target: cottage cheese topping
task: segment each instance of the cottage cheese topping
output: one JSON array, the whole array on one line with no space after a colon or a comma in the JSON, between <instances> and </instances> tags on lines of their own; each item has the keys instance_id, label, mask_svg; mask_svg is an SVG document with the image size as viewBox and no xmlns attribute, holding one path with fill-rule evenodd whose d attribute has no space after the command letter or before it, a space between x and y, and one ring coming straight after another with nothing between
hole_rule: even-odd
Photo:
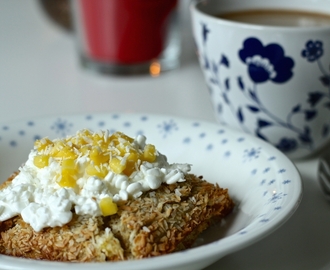
<instances>
[{"instance_id":1,"label":"cottage cheese topping","mask_svg":"<svg viewBox=\"0 0 330 270\"><path fill-rule=\"evenodd\" d=\"M72 209L77 215L105 216L117 213L117 204L131 199L140 197L144 192L159 188L162 183L171 184L184 181L185 174L190 171L190 164L169 164L166 157L158 152L154 146L146 143L146 137L140 134L134 139L120 132L110 135L108 131L95 133L85 130L80 130L76 135L62 139L50 140L46 138L37 141L34 148L29 155L27 162L19 169L19 173L8 187L0 191L0 222L20 214L25 222L29 223L35 231L39 231L46 227L62 226L72 220Z\"/></svg>"}]
</instances>

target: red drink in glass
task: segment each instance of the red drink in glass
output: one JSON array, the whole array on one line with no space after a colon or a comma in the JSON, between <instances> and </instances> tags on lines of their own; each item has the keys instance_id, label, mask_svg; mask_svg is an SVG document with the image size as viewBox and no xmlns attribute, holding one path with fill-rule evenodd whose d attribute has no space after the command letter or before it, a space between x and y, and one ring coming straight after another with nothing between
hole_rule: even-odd
<instances>
[{"instance_id":1,"label":"red drink in glass","mask_svg":"<svg viewBox=\"0 0 330 270\"><path fill-rule=\"evenodd\" d=\"M79 11L80 36L82 35L84 52L89 59L102 62L108 62L114 64L125 64L123 65L138 64L148 62L160 56L166 44L167 35L169 24L169 17L178 4L178 0L76 0L76 7Z\"/></svg>"}]
</instances>

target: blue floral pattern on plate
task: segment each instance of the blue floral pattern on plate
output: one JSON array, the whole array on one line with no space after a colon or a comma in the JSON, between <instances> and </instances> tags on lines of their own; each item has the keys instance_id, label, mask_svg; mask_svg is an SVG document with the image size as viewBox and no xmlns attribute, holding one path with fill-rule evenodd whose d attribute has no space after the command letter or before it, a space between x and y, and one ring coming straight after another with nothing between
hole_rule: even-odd
<instances>
[{"instance_id":1,"label":"blue floral pattern on plate","mask_svg":"<svg viewBox=\"0 0 330 270\"><path fill-rule=\"evenodd\" d=\"M100 114L73 115L32 119L14 123L0 124L0 152L5 154L0 155L0 176L4 180L24 162L35 140L46 136L50 138L63 137L74 133L80 129L86 128L96 131L100 129L107 129L111 132L118 130L132 136L140 134L146 135L149 143L155 144L159 151L167 155L169 162L189 163L193 165L192 173L203 174L204 178L223 187L228 188L236 203L236 210L227 220L225 224L220 224L205 232L199 240L196 248L185 251L188 256L198 257L204 249L210 254L217 252L220 259L222 253L227 255L226 249L230 247L232 252L241 246L260 238L276 228L292 214L300 202L301 196L301 181L298 173L292 163L280 152L268 144L252 136L238 132L217 124L169 116L142 114L106 113ZM177 254L173 254L171 258L176 258Z\"/></svg>"}]
</instances>

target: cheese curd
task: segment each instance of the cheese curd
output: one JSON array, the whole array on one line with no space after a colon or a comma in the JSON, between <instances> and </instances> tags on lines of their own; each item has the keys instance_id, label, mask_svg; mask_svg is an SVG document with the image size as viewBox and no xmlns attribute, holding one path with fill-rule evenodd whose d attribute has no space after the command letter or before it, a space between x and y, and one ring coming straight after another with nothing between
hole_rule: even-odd
<instances>
[{"instance_id":1,"label":"cheese curd","mask_svg":"<svg viewBox=\"0 0 330 270\"><path fill-rule=\"evenodd\" d=\"M0 222L20 214L23 220L31 225L35 231L39 231L46 227L62 226L72 220L72 211L79 215L88 215L95 216L116 214L117 210L117 204L132 199L140 197L144 192L159 188L162 183L170 184L185 181L185 174L190 171L190 164L169 164L166 157L158 152L154 145L147 144L145 136L139 135L134 139L120 132L109 135L109 131L102 131L95 133L88 130L80 130L75 135L62 139L56 139L52 141L47 138L36 141L34 149L30 153L28 159L24 165L19 168L19 173L8 187L0 191Z\"/></svg>"}]
</instances>

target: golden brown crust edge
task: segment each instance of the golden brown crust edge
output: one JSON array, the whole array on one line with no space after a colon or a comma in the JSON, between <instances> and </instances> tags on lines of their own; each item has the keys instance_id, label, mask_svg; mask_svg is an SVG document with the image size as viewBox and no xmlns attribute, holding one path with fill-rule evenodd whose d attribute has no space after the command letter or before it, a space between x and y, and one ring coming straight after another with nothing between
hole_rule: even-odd
<instances>
[{"instance_id":1,"label":"golden brown crust edge","mask_svg":"<svg viewBox=\"0 0 330 270\"><path fill-rule=\"evenodd\" d=\"M207 228L214 218L220 219L230 213L234 205L228 194L228 190L207 182L200 177L188 174L185 182L168 185L163 185L156 191L149 191L139 198L128 202L120 206L117 214L109 217L91 217L74 215L72 221L63 227L47 228L38 233L36 232L18 216L4 222L0 223L0 253L13 256L47 260L66 261L116 261L128 259L137 259L167 254L183 249L189 248L200 233Z\"/></svg>"}]
</instances>

